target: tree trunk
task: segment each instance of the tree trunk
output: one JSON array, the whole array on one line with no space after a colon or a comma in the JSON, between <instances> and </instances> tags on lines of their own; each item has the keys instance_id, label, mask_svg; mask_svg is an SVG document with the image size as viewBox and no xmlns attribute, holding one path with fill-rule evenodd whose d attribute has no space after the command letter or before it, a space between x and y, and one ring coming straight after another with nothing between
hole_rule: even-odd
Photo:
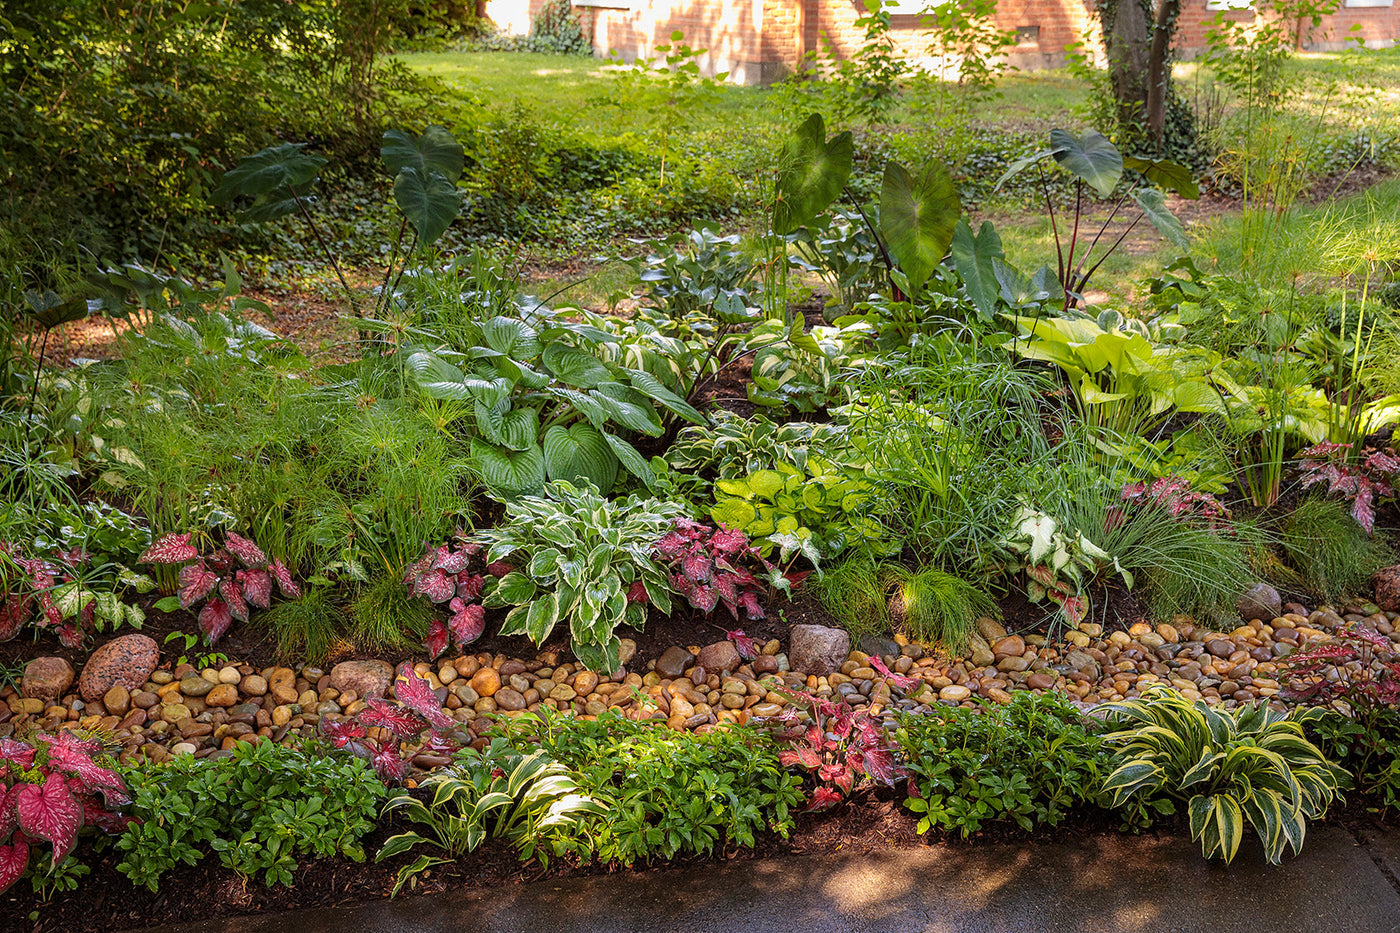
<instances>
[{"instance_id":1,"label":"tree trunk","mask_svg":"<svg viewBox=\"0 0 1400 933\"><path fill-rule=\"evenodd\" d=\"M1145 117L1150 82L1149 65L1152 40L1150 23L1143 3L1138 0L1117 0L1099 6L1105 47L1109 80L1121 125L1141 125Z\"/></svg>"},{"instance_id":2,"label":"tree trunk","mask_svg":"<svg viewBox=\"0 0 1400 933\"><path fill-rule=\"evenodd\" d=\"M1152 41L1148 64L1149 78L1146 101L1146 116L1149 137L1157 148L1160 156L1164 138L1167 107L1172 76L1170 72L1170 55L1175 21L1180 9L1180 0L1158 0L1159 6L1156 20L1152 33Z\"/></svg>"}]
</instances>

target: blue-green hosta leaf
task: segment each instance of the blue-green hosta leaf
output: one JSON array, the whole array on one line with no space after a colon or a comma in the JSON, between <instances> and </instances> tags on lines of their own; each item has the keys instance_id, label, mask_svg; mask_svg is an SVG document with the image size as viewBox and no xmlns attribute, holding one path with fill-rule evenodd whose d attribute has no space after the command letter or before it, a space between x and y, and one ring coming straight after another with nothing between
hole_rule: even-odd
<instances>
[{"instance_id":1,"label":"blue-green hosta leaf","mask_svg":"<svg viewBox=\"0 0 1400 933\"><path fill-rule=\"evenodd\" d=\"M917 179L903 166L893 161L887 163L882 185L879 226L890 252L915 292L919 291L941 262L948 249L961 214L961 202L951 175L946 165L939 160L930 160Z\"/></svg>"},{"instance_id":2,"label":"blue-green hosta leaf","mask_svg":"<svg viewBox=\"0 0 1400 933\"><path fill-rule=\"evenodd\" d=\"M402 169L411 167L426 176L429 172L436 172L451 182L456 182L461 176L465 161L465 150L450 131L441 126L429 125L420 137L398 130L386 130L381 143L381 160L391 175L397 175Z\"/></svg>"},{"instance_id":3,"label":"blue-green hosta leaf","mask_svg":"<svg viewBox=\"0 0 1400 933\"><path fill-rule=\"evenodd\" d=\"M505 499L512 499L522 495L538 495L542 493L545 480L545 469L543 451L536 445L522 451L513 451L502 449L478 438L471 438L470 448L474 464L483 481L493 495Z\"/></svg>"},{"instance_id":4,"label":"blue-green hosta leaf","mask_svg":"<svg viewBox=\"0 0 1400 933\"><path fill-rule=\"evenodd\" d=\"M840 195L851 173L854 148L852 134L843 132L827 140L821 115L814 113L787 140L780 158L775 188L775 201L772 226L775 233L786 235L809 223Z\"/></svg>"},{"instance_id":5,"label":"blue-green hosta leaf","mask_svg":"<svg viewBox=\"0 0 1400 933\"><path fill-rule=\"evenodd\" d=\"M675 414L694 424L703 426L707 424L705 417L696 409L668 388L654 374L642 370L628 369L625 374L635 388Z\"/></svg>"},{"instance_id":6,"label":"blue-green hosta leaf","mask_svg":"<svg viewBox=\"0 0 1400 933\"><path fill-rule=\"evenodd\" d=\"M591 485L605 494L611 490L616 480L619 462L602 433L588 423L580 422L566 428L560 425L551 426L545 433L542 445L547 475L550 481L564 480L576 486Z\"/></svg>"},{"instance_id":7,"label":"blue-green hosta leaf","mask_svg":"<svg viewBox=\"0 0 1400 933\"><path fill-rule=\"evenodd\" d=\"M1189 251L1190 245L1181 222L1165 204L1165 196L1160 190L1153 188L1135 190L1132 194L1133 198L1156 229L1175 246L1184 252Z\"/></svg>"},{"instance_id":8,"label":"blue-green hosta leaf","mask_svg":"<svg viewBox=\"0 0 1400 933\"><path fill-rule=\"evenodd\" d=\"M419 248L427 247L437 240L451 224L460 210L460 197L453 182L436 171L422 172L415 168L407 167L399 172L394 182L395 201L417 234Z\"/></svg>"},{"instance_id":9,"label":"blue-green hosta leaf","mask_svg":"<svg viewBox=\"0 0 1400 933\"><path fill-rule=\"evenodd\" d=\"M558 343L552 343L543 350L543 362L560 381L577 388L592 389L613 378L607 368L592 354L585 350Z\"/></svg>"},{"instance_id":10,"label":"blue-green hosta leaf","mask_svg":"<svg viewBox=\"0 0 1400 933\"><path fill-rule=\"evenodd\" d=\"M509 356L518 361L530 360L539 355L541 348L539 338L535 330L528 325L518 320L503 316L497 316L481 324L482 335L491 349Z\"/></svg>"},{"instance_id":11,"label":"blue-green hosta leaf","mask_svg":"<svg viewBox=\"0 0 1400 933\"><path fill-rule=\"evenodd\" d=\"M405 361L405 365L421 389L432 398L465 400L475 397L465 383L467 377L461 369L434 353L420 350L409 354Z\"/></svg>"},{"instance_id":12,"label":"blue-green hosta leaf","mask_svg":"<svg viewBox=\"0 0 1400 933\"><path fill-rule=\"evenodd\" d=\"M492 407L477 401L475 408L476 427L484 439L492 444L513 451L522 451L530 449L536 445L539 431L538 412L532 408L502 410L500 406Z\"/></svg>"},{"instance_id":13,"label":"blue-green hosta leaf","mask_svg":"<svg viewBox=\"0 0 1400 933\"><path fill-rule=\"evenodd\" d=\"M1121 153L1106 137L1096 131L1090 130L1078 137L1062 129L1053 129L1050 134L1052 154L1056 161L1090 184L1101 197L1106 198L1110 196L1120 180L1123 172L1123 159Z\"/></svg>"}]
</instances>

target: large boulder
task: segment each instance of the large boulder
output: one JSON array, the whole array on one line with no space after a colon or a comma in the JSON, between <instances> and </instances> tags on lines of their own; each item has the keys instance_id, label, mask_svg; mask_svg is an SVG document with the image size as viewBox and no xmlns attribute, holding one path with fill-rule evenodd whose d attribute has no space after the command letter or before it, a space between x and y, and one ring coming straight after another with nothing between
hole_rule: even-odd
<instances>
[{"instance_id":1,"label":"large boulder","mask_svg":"<svg viewBox=\"0 0 1400 933\"><path fill-rule=\"evenodd\" d=\"M823 676L839 670L850 654L851 642L849 633L842 629L818 625L797 625L791 630L789 657L790 665L793 670L808 674Z\"/></svg>"},{"instance_id":2,"label":"large boulder","mask_svg":"<svg viewBox=\"0 0 1400 933\"><path fill-rule=\"evenodd\" d=\"M1237 608L1243 621L1247 622L1255 620L1269 622L1282 615L1282 604L1280 595L1276 589L1266 583L1260 582L1250 586L1240 598L1237 604Z\"/></svg>"},{"instance_id":3,"label":"large boulder","mask_svg":"<svg viewBox=\"0 0 1400 933\"><path fill-rule=\"evenodd\" d=\"M96 649L85 664L79 679L79 691L85 701L91 702L101 698L114 686L121 686L130 692L139 689L148 679L159 663L159 646L149 635L129 634L113 639Z\"/></svg>"},{"instance_id":4,"label":"large boulder","mask_svg":"<svg viewBox=\"0 0 1400 933\"><path fill-rule=\"evenodd\" d=\"M20 694L21 698L34 698L50 702L58 700L74 682L75 674L73 667L66 659L59 657L37 657L26 664L22 676Z\"/></svg>"}]
</instances>

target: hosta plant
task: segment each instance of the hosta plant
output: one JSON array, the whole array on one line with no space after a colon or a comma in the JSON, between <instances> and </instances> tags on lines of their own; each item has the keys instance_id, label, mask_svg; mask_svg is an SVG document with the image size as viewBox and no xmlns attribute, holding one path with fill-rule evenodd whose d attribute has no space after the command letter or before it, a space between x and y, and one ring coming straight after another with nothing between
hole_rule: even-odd
<instances>
[{"instance_id":1,"label":"hosta plant","mask_svg":"<svg viewBox=\"0 0 1400 933\"><path fill-rule=\"evenodd\" d=\"M1194 704L1169 687L1152 685L1138 698L1109 705L1115 728L1104 740L1119 746L1114 769L1102 786L1116 808L1136 796L1168 796L1186 804L1192 838L1201 843L1204 856L1231 861L1239 849L1246 821L1260 837L1268 863L1279 864L1286 846L1301 852L1308 820L1322 817L1348 779L1346 772L1331 762L1304 736L1303 725L1324 715L1317 709L1299 709L1284 714L1261 703L1230 710L1214 709L1198 699Z\"/></svg>"},{"instance_id":2,"label":"hosta plant","mask_svg":"<svg viewBox=\"0 0 1400 933\"><path fill-rule=\"evenodd\" d=\"M767 720L778 740L791 744L779 754L781 763L788 767L798 767L812 774L817 783L805 812L817 812L834 806L849 796L865 778L890 787L906 773L895 760L893 747L882 730L880 722L866 710L854 710L843 702L835 702L808 694L798 693L781 713ZM810 713L804 720L803 711Z\"/></svg>"},{"instance_id":3,"label":"hosta plant","mask_svg":"<svg viewBox=\"0 0 1400 933\"><path fill-rule=\"evenodd\" d=\"M430 658L437 659L451 643L459 649L479 638L484 629L485 609L480 601L489 586L494 587L494 578L484 566L479 572L472 569L472 562L480 564L481 544L463 539L459 535L451 544L426 549L425 554L407 568L403 581L416 596L421 596L436 604L446 603L450 614L446 620L434 618L425 641Z\"/></svg>"},{"instance_id":4,"label":"hosta plant","mask_svg":"<svg viewBox=\"0 0 1400 933\"><path fill-rule=\"evenodd\" d=\"M453 858L474 851L488 838L503 838L516 848L522 860L538 857L546 866L551 852L549 842L588 815L604 815L605 807L597 800L581 792L570 772L541 749L526 755L504 751L499 742L485 754L469 751L466 759L454 767L434 772L419 786L433 795L427 804L409 792L402 792L384 804L383 815L398 811L430 834L408 831L389 837L375 858L380 862L424 843L438 847ZM451 859L421 855L399 871L394 891L398 891L408 879L427 868Z\"/></svg>"},{"instance_id":5,"label":"hosta plant","mask_svg":"<svg viewBox=\"0 0 1400 933\"><path fill-rule=\"evenodd\" d=\"M737 621L741 609L748 620L762 619L764 614L759 600L765 591L765 580L776 589L790 590L792 579L759 555L742 532L679 518L655 546L655 553L671 568L670 581L672 588L695 608L709 614L721 603Z\"/></svg>"},{"instance_id":6,"label":"hosta plant","mask_svg":"<svg viewBox=\"0 0 1400 933\"><path fill-rule=\"evenodd\" d=\"M250 540L228 531L225 545L203 556L191 542L191 533L167 534L155 542L140 558L138 562L162 565L179 565L177 605L188 610L203 601L198 617L200 627L211 646L225 633L234 619L247 622L251 608L267 608L271 605L274 581L284 597L300 596L300 590L281 560L271 560Z\"/></svg>"},{"instance_id":7,"label":"hosta plant","mask_svg":"<svg viewBox=\"0 0 1400 933\"><path fill-rule=\"evenodd\" d=\"M79 547L53 551L47 556L23 556L16 547L0 541L0 642L14 638L26 623L55 631L61 643L68 647L80 646L87 631L114 629L126 625L139 629L145 621L145 613L140 607L122 602L128 592L146 593L156 585L150 578L113 563L97 563L89 552Z\"/></svg>"},{"instance_id":8,"label":"hosta plant","mask_svg":"<svg viewBox=\"0 0 1400 933\"><path fill-rule=\"evenodd\" d=\"M1364 457L1355 458L1355 448L1347 444L1322 442L1301 452L1298 467L1302 475L1302 486L1306 488L1319 483L1326 483L1329 494L1338 495L1352 503L1351 514L1369 535L1374 531L1375 511L1378 500L1396 498L1395 480L1400 471L1400 458L1390 447L1383 450L1368 448L1363 451Z\"/></svg>"},{"instance_id":9,"label":"hosta plant","mask_svg":"<svg viewBox=\"0 0 1400 933\"><path fill-rule=\"evenodd\" d=\"M1132 575L1117 564L1116 560L1081 533L1072 539L1055 518L1029 507L1023 507L1013 520L1010 528L998 543L1003 557L997 568L1004 573L1026 572L1026 594L1033 603L1047 598L1060 606L1066 619L1073 624L1080 622L1088 612L1088 601L1083 589L1105 568L1112 566L1131 587Z\"/></svg>"},{"instance_id":10,"label":"hosta plant","mask_svg":"<svg viewBox=\"0 0 1400 933\"><path fill-rule=\"evenodd\" d=\"M522 496L507 506L504 522L478 536L487 544L488 562L508 560L520 569L504 574L486 598L485 606L512 606L501 628L501 635L527 634L537 645L544 641L561 621L569 625L573 653L589 669L617 671L620 640L614 630L623 623L640 630L645 624L649 605L669 614L671 602L665 569L653 554L653 546L686 511L681 503L633 497L623 500L607 500L595 490L560 482L547 485L547 497Z\"/></svg>"},{"instance_id":11,"label":"hosta plant","mask_svg":"<svg viewBox=\"0 0 1400 933\"><path fill-rule=\"evenodd\" d=\"M4 892L29 870L32 855L51 874L60 871L76 845L79 831L89 825L111 832L121 832L128 819L114 811L130 803L125 784L115 771L98 761L102 747L95 741L81 740L66 730L55 735L37 734L32 742L0 737L0 892Z\"/></svg>"},{"instance_id":12,"label":"hosta plant","mask_svg":"<svg viewBox=\"0 0 1400 933\"><path fill-rule=\"evenodd\" d=\"M401 782L409 775L412 755L423 753L449 756L460 750L458 724L444 713L440 703L425 679L419 676L407 661L398 669L394 684L396 704L382 698L370 697L366 699L366 707L352 717L332 720L322 717L319 730L337 748L347 751L368 762L387 786ZM370 734L373 729L383 730L375 735Z\"/></svg>"}]
</instances>

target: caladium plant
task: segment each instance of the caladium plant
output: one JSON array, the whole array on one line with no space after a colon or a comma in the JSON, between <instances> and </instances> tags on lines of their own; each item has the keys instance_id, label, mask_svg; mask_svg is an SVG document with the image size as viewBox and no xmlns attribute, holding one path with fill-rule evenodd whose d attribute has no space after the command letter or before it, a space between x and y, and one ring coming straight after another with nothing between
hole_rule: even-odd
<instances>
[{"instance_id":1,"label":"caladium plant","mask_svg":"<svg viewBox=\"0 0 1400 933\"><path fill-rule=\"evenodd\" d=\"M890 787L907 774L894 758L894 747L888 740L879 723L867 710L854 710L846 704L799 692L790 696L791 703L781 713L760 722L772 728L776 739L792 743L790 747L780 752L780 762L787 767L799 767L813 774L818 783L804 812L817 812L834 806L850 795L864 778ZM802 711L811 713L808 722L801 718Z\"/></svg>"},{"instance_id":2,"label":"caladium plant","mask_svg":"<svg viewBox=\"0 0 1400 933\"><path fill-rule=\"evenodd\" d=\"M404 745L417 745L416 754L422 752L449 757L461 749L461 743L453 736L459 725L443 712L441 705L426 680L417 674L410 663L404 662L397 671L394 688L397 703L374 697L366 698L366 707L353 717L331 721L323 718L319 728L336 748L346 750L369 762L386 785L401 783L411 771L411 757L404 754ZM371 737L370 729L381 728L388 734L382 739Z\"/></svg>"},{"instance_id":3,"label":"caladium plant","mask_svg":"<svg viewBox=\"0 0 1400 933\"><path fill-rule=\"evenodd\" d=\"M26 623L32 622L37 628L54 630L62 644L71 648L80 646L86 633L94 627L103 630L126 624L138 629L144 624L145 613L138 607L121 602L126 591L147 592L156 585L150 578L113 563L95 564L92 555L80 547L54 551L48 556L24 556L16 546L0 541L0 641L12 640ZM4 565L12 565L14 572L6 575Z\"/></svg>"},{"instance_id":4,"label":"caladium plant","mask_svg":"<svg viewBox=\"0 0 1400 933\"><path fill-rule=\"evenodd\" d=\"M762 619L764 613L759 601L766 588L756 570L771 582L776 578L781 581L781 588L788 589L793 584L779 569L761 556L742 531L713 526L682 518L676 520L670 530L654 545L654 553L670 568L670 587L697 609L709 614L721 603L737 621L741 609L748 620Z\"/></svg>"},{"instance_id":5,"label":"caladium plant","mask_svg":"<svg viewBox=\"0 0 1400 933\"><path fill-rule=\"evenodd\" d=\"M130 803L126 788L118 774L94 759L102 749L97 742L78 738L65 730L55 735L37 734L33 743L0 737L0 893L4 892L28 870L32 856L39 854L44 843L49 845L48 871L56 870L74 849L79 831L88 824L109 832L120 832L129 820L114 810Z\"/></svg>"},{"instance_id":6,"label":"caladium plant","mask_svg":"<svg viewBox=\"0 0 1400 933\"><path fill-rule=\"evenodd\" d=\"M1147 504L1164 508L1172 517L1180 519L1193 518L1202 522L1212 529L1230 530L1231 511L1211 493L1194 490L1187 479L1173 476L1155 479L1150 483L1141 481L1124 484L1120 493L1120 500L1126 504ZM1111 528L1121 524L1126 519L1126 513L1120 508L1110 511L1105 523Z\"/></svg>"},{"instance_id":7,"label":"caladium plant","mask_svg":"<svg viewBox=\"0 0 1400 933\"><path fill-rule=\"evenodd\" d=\"M480 600L495 587L496 579L510 573L513 568L498 562L484 567L484 572L472 570L472 563L481 564L482 545L463 539L459 533L450 544L425 549L425 554L407 568L403 581L415 595L424 597L436 604L446 603L450 614L446 620L435 617L424 643L433 659L440 657L451 643L460 649L480 637L484 629L486 611Z\"/></svg>"},{"instance_id":8,"label":"caladium plant","mask_svg":"<svg viewBox=\"0 0 1400 933\"><path fill-rule=\"evenodd\" d=\"M1354 458L1355 448L1348 444L1322 442L1301 452L1298 467L1302 475L1302 486L1306 488L1318 483L1327 483L1329 493L1339 495L1352 503L1351 514L1369 535L1373 533L1377 500L1396 498L1396 477L1400 474L1400 458L1393 449L1364 448L1361 458Z\"/></svg>"},{"instance_id":9,"label":"caladium plant","mask_svg":"<svg viewBox=\"0 0 1400 933\"><path fill-rule=\"evenodd\" d=\"M166 565L179 565L177 598L180 606L188 610L203 601L198 617L201 628L211 646L221 638L235 619L246 622L252 608L270 608L274 582L284 597L297 598L301 592L281 560L269 560L262 550L250 540L228 531L224 546L202 556L192 542L190 533L168 534L157 540L139 557L139 562Z\"/></svg>"}]
</instances>

